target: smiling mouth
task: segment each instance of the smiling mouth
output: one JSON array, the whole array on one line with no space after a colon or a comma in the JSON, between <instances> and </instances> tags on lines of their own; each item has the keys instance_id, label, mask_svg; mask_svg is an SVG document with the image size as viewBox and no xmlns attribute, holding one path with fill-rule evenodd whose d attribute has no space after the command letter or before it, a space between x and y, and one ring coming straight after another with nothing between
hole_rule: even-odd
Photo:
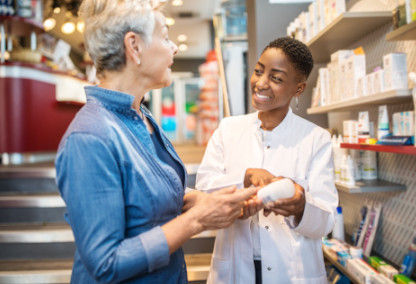
<instances>
[{"instance_id":1,"label":"smiling mouth","mask_svg":"<svg viewBox=\"0 0 416 284\"><path fill-rule=\"evenodd\" d=\"M264 95L258 94L260 93L255 92L255 96L261 100L270 100L271 98L271 97Z\"/></svg>"}]
</instances>

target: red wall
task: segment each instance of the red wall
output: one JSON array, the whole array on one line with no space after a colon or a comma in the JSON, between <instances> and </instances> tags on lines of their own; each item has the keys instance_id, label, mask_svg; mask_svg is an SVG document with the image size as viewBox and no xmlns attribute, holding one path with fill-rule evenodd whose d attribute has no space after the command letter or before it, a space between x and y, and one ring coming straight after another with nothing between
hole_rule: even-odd
<instances>
[{"instance_id":1,"label":"red wall","mask_svg":"<svg viewBox=\"0 0 416 284\"><path fill-rule=\"evenodd\" d=\"M48 151L56 151L61 138L72 119L81 106L68 103L60 103L56 101L54 84L47 83L30 79L14 78L0 78L0 153L5 152L25 152Z\"/></svg>"}]
</instances>

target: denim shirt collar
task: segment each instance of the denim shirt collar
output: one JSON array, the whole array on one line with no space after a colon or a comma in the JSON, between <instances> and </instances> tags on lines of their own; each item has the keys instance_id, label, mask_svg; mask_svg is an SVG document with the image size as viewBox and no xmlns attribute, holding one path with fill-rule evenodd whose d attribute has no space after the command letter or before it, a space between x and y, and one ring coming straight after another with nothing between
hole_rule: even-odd
<instances>
[{"instance_id":1,"label":"denim shirt collar","mask_svg":"<svg viewBox=\"0 0 416 284\"><path fill-rule=\"evenodd\" d=\"M128 111L132 109L133 102L134 100L134 96L124 93L112 90L106 89L96 86L85 86L85 90L87 97L87 102L93 100L97 101L107 108L123 111Z\"/></svg>"}]
</instances>

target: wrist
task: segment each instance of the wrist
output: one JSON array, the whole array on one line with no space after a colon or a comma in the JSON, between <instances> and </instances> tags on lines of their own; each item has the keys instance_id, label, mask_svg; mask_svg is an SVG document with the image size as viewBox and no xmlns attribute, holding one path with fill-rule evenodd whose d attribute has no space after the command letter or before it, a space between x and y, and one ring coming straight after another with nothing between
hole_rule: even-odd
<instances>
[{"instance_id":1,"label":"wrist","mask_svg":"<svg viewBox=\"0 0 416 284\"><path fill-rule=\"evenodd\" d=\"M192 209L183 214L185 223L188 224L188 227L192 234L193 235L199 234L200 233L206 230L205 226L200 222L199 217L196 211L197 210L192 210Z\"/></svg>"}]
</instances>

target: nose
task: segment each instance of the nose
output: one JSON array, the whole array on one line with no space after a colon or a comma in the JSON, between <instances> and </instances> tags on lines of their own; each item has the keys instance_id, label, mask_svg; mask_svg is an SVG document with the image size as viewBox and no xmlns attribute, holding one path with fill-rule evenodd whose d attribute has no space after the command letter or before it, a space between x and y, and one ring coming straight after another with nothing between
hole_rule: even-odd
<instances>
[{"instance_id":1,"label":"nose","mask_svg":"<svg viewBox=\"0 0 416 284\"><path fill-rule=\"evenodd\" d=\"M258 88L256 89L264 90L262 89L267 89L268 87L268 79L266 75L267 74L262 74L258 79L255 85Z\"/></svg>"},{"instance_id":2,"label":"nose","mask_svg":"<svg viewBox=\"0 0 416 284\"><path fill-rule=\"evenodd\" d=\"M178 52L178 47L172 40L171 42L173 50L173 55L176 55Z\"/></svg>"}]
</instances>

